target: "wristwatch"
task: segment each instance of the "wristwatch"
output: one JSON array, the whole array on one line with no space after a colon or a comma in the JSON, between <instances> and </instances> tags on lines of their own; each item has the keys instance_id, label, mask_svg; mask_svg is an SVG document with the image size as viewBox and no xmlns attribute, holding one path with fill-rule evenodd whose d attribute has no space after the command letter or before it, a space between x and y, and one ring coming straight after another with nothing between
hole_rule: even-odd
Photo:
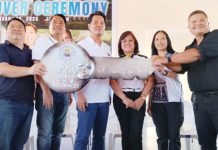
<instances>
[{"instance_id":1,"label":"wristwatch","mask_svg":"<svg viewBox=\"0 0 218 150\"><path fill-rule=\"evenodd\" d=\"M168 73L167 69L166 71L165 69L164 72L160 73L164 76L166 76Z\"/></svg>"}]
</instances>

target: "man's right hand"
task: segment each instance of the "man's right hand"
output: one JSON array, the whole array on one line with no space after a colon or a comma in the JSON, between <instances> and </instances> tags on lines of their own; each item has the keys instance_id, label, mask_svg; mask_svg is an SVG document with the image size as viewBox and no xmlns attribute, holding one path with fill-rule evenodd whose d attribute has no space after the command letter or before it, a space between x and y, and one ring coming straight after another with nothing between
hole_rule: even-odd
<instances>
[{"instance_id":1,"label":"man's right hand","mask_svg":"<svg viewBox=\"0 0 218 150\"><path fill-rule=\"evenodd\" d=\"M53 106L53 96L49 88L48 90L44 90L43 93L43 107L44 105L46 109L51 109Z\"/></svg>"},{"instance_id":2,"label":"man's right hand","mask_svg":"<svg viewBox=\"0 0 218 150\"><path fill-rule=\"evenodd\" d=\"M43 64L39 62L34 64L28 69L30 70L28 70L30 75L40 75L41 76L45 74L46 70L44 64Z\"/></svg>"},{"instance_id":3,"label":"man's right hand","mask_svg":"<svg viewBox=\"0 0 218 150\"><path fill-rule=\"evenodd\" d=\"M78 92L77 106L80 111L85 112L86 111L86 107L88 107L88 106L85 96L80 92Z\"/></svg>"}]
</instances>

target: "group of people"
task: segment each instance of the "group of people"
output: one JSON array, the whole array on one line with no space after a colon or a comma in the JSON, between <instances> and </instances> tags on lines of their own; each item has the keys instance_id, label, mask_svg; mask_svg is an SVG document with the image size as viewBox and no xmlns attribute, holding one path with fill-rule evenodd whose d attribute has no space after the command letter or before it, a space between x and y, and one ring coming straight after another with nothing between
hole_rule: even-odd
<instances>
[{"instance_id":1,"label":"group of people","mask_svg":"<svg viewBox=\"0 0 218 150\"><path fill-rule=\"evenodd\" d=\"M217 30L210 32L208 19L206 13L200 10L196 10L189 15L188 20L188 26L190 31L195 37L194 41L181 53L176 53L172 47L171 41L167 32L160 30L154 34L151 45L152 61L155 69L154 73L144 80L136 78L129 80L120 79L116 80L104 79L91 79L88 84L76 92L77 100L78 122L74 150L86 150L87 148L89 137L92 131L92 150L105 150L105 136L107 125L109 110L111 87L114 93L113 98L113 105L121 128L122 138L122 150L142 150L142 135L143 125L146 109L146 99L148 99L147 113L151 115L156 128L157 138L158 150L181 150L180 135L180 127L182 126L184 118L182 85L178 78L178 73L188 72L188 79L190 88L193 93L192 99L199 142L202 150L216 150L216 142L218 127L217 116L218 118L217 100L218 90L216 75L218 72L215 68L218 63L217 59L218 39ZM65 16L58 14L51 17L49 24L49 35L37 38L33 43L35 36L25 37L25 32L37 32L37 28L33 25L25 25L23 21L17 18L10 19L6 26L6 42L0 45L0 115L0 150L21 150L26 142L28 138L30 130L34 106L33 100L35 97L35 107L37 111L37 119L36 119L38 131L37 140L37 150L60 150L61 138L64 131L66 116L69 104L72 102L71 93L62 93L56 92L49 88L41 77L47 72L45 66L40 62L46 50L55 43L59 43L65 40L72 42L72 37L69 30L66 30L67 22ZM91 14L88 18L88 28L90 32L90 36L78 42L91 56L102 57L111 57L111 48L102 39L106 26L106 17L102 12L98 11ZM138 42L134 34L130 31L126 31L121 34L118 43L118 54L121 59L144 58L148 58L146 56L139 54L139 47Z\"/></svg>"},{"instance_id":2,"label":"group of people","mask_svg":"<svg viewBox=\"0 0 218 150\"><path fill-rule=\"evenodd\" d=\"M41 77L45 74L46 70L45 66L40 61L45 51L55 43L64 41L64 34L66 30L66 21L65 16L58 14L51 17L49 24L49 36L37 38L36 34L37 30L36 26L32 24L26 24L21 20L17 18L13 18L6 24L6 42L0 45L1 54L0 52L0 102L1 104L0 111L3 115L0 116L0 129L1 127L0 136L0 150L21 150L28 139L30 130L34 106L33 100L35 97L35 105L37 112L37 125L38 129L37 142L37 149L45 150L52 149L59 149L62 135L64 130L67 111L71 98L67 93L58 93L49 89L42 79ZM34 79L34 74L35 76L35 82Z\"/></svg>"}]
</instances>

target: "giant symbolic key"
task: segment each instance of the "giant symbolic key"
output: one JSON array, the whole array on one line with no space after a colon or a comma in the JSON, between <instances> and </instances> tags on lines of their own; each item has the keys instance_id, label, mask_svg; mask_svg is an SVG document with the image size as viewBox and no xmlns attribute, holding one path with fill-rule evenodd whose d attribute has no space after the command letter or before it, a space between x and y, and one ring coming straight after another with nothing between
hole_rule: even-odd
<instances>
[{"instance_id":1,"label":"giant symbolic key","mask_svg":"<svg viewBox=\"0 0 218 150\"><path fill-rule=\"evenodd\" d=\"M47 71L43 78L44 80L50 88L58 92L71 92L76 91L80 89L87 83L92 79L104 79L108 78L115 79L124 78L122 79L130 80L134 78L142 79L146 79L153 71L152 65L150 59L142 58L135 58L131 59L110 57L90 57L88 53L81 47L75 43L64 42L55 44L48 49L44 55L41 61L45 66Z\"/></svg>"}]
</instances>

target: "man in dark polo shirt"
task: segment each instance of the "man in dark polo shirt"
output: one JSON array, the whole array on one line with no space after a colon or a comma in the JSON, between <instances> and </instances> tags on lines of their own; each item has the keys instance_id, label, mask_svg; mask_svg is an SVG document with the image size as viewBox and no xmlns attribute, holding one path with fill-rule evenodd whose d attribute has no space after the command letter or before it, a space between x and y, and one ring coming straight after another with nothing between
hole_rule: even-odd
<instances>
[{"instance_id":1,"label":"man in dark polo shirt","mask_svg":"<svg viewBox=\"0 0 218 150\"><path fill-rule=\"evenodd\" d=\"M43 75L45 70L44 66L41 63L33 65L32 58L31 50L24 44L25 32L25 26L23 21L17 18L14 18L7 22L6 31L6 42L0 45L0 150L22 150L23 146L26 142L29 136L30 129L33 112L33 103L34 81L34 75Z\"/></svg>"},{"instance_id":2,"label":"man in dark polo shirt","mask_svg":"<svg viewBox=\"0 0 218 150\"><path fill-rule=\"evenodd\" d=\"M188 20L188 26L189 30L195 37L194 41L188 46L184 52L178 54L174 54L169 58L162 58L154 57L153 60L154 65L164 64L168 64L174 71L181 72L188 72L188 80L189 86L192 92L193 92L192 97L193 107L195 116L195 120L199 143L201 146L201 150L217 150L216 146L216 142L218 130L218 77L217 79L218 71L218 29L211 32L209 30L209 25L208 18L205 12L200 10L196 10L189 15ZM173 65L169 62L179 63ZM183 65L177 65L181 63Z\"/></svg>"}]
</instances>

